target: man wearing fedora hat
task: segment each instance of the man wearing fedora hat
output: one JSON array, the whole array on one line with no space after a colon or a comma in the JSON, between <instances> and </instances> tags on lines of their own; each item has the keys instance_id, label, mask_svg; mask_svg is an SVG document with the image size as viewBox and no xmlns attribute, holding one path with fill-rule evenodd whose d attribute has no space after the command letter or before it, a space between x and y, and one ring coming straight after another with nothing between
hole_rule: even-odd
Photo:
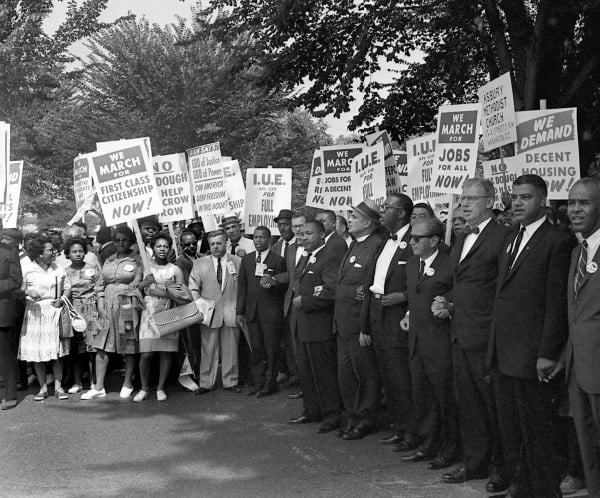
<instances>
[{"instance_id":1,"label":"man wearing fedora hat","mask_svg":"<svg viewBox=\"0 0 600 498\"><path fill-rule=\"evenodd\" d=\"M241 220L234 214L226 214L222 220L220 227L226 232L228 240L227 241L227 253L240 256L241 257L255 250L253 241L243 236L241 230ZM244 251L240 255L238 251Z\"/></svg>"},{"instance_id":2,"label":"man wearing fedora hat","mask_svg":"<svg viewBox=\"0 0 600 498\"><path fill-rule=\"evenodd\" d=\"M344 258L339 269L335 294L334 323L337 336L338 379L346 422L344 428L338 434L346 440L362 439L374 426L376 412L380 389L380 384L373 345L366 343L360 329L360 315L362 303L362 286L367 270L372 263L374 257L384 240L379 231L379 207L372 200L367 198L355 207L349 217L349 232L355 238Z\"/></svg>"},{"instance_id":3,"label":"man wearing fedora hat","mask_svg":"<svg viewBox=\"0 0 600 498\"><path fill-rule=\"evenodd\" d=\"M276 243L272 245L271 250L275 253L286 259L286 255L289 248L296 240L295 235L292 229L292 225L291 221L294 213L288 209L282 209L274 220L277 224L280 234L280 238Z\"/></svg>"}]
</instances>

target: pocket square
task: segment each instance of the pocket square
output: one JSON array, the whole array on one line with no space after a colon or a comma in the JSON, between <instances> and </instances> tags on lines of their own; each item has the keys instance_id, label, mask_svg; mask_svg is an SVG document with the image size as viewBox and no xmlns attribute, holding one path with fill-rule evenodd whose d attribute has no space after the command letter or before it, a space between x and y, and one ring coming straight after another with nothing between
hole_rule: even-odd
<instances>
[{"instance_id":1,"label":"pocket square","mask_svg":"<svg viewBox=\"0 0 600 498\"><path fill-rule=\"evenodd\" d=\"M397 264L400 265L406 265L406 261L400 260L399 260Z\"/></svg>"}]
</instances>

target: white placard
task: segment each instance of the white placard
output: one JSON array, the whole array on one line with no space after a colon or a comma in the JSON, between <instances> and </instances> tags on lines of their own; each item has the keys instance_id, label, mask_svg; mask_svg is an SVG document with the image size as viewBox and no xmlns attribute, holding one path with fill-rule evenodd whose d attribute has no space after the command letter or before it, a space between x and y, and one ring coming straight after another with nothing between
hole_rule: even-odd
<instances>
[{"instance_id":1,"label":"white placard","mask_svg":"<svg viewBox=\"0 0 600 498\"><path fill-rule=\"evenodd\" d=\"M88 154L83 154L74 159L73 164L74 192L76 207L79 209L87 197L92 189L92 180L89 161Z\"/></svg>"},{"instance_id":2,"label":"white placard","mask_svg":"<svg viewBox=\"0 0 600 498\"><path fill-rule=\"evenodd\" d=\"M6 190L6 202L1 204L0 205L0 216L2 219L4 228L17 228L18 211L20 199L23 170L23 161L13 161L9 163L7 187Z\"/></svg>"},{"instance_id":3,"label":"white placard","mask_svg":"<svg viewBox=\"0 0 600 498\"><path fill-rule=\"evenodd\" d=\"M256 226L267 226L275 236L280 234L277 225L274 219L281 209L290 209L292 197L292 170L287 168L249 168L246 172L246 190L244 223L246 234L252 234Z\"/></svg>"},{"instance_id":4,"label":"white placard","mask_svg":"<svg viewBox=\"0 0 600 498\"><path fill-rule=\"evenodd\" d=\"M110 226L151 215L158 214L163 210L154 176L152 163L147 160L146 153L146 147L143 140L127 140L127 145L123 146L121 141L114 145L115 149L109 152L96 152L89 155L93 180L96 187L106 224Z\"/></svg>"},{"instance_id":5,"label":"white placard","mask_svg":"<svg viewBox=\"0 0 600 498\"><path fill-rule=\"evenodd\" d=\"M407 181L408 188L406 194L412 199L414 203L423 202L429 202L433 204L440 201L445 197L444 194L435 193L431 190L433 170L433 165L435 160L436 142L436 134L429 134L406 141L407 153Z\"/></svg>"},{"instance_id":6,"label":"white placard","mask_svg":"<svg viewBox=\"0 0 600 498\"><path fill-rule=\"evenodd\" d=\"M159 216L160 223L166 223L194 218L194 212L191 193L191 185L187 168L186 158L184 153L173 154L153 157L153 163L154 173L162 204L162 211Z\"/></svg>"},{"instance_id":7,"label":"white placard","mask_svg":"<svg viewBox=\"0 0 600 498\"><path fill-rule=\"evenodd\" d=\"M462 190L462 185L465 180L475 175L478 147L479 119L480 108L479 104L463 104L461 105L442 106L439 108L435 160L433 165L432 184L431 190L438 193L455 194L460 194Z\"/></svg>"},{"instance_id":8,"label":"white placard","mask_svg":"<svg viewBox=\"0 0 600 498\"><path fill-rule=\"evenodd\" d=\"M228 199L223 170L221 163L221 155L219 142L193 147L187 151L189 168L192 185L192 191L195 208L200 216L205 217L209 215L225 214L228 210Z\"/></svg>"},{"instance_id":9,"label":"white placard","mask_svg":"<svg viewBox=\"0 0 600 498\"><path fill-rule=\"evenodd\" d=\"M480 88L478 93L482 111L481 121L482 129L482 142L484 151L488 151L508 144L513 143L517 140L516 121L514 102L510 73L508 72L484 85Z\"/></svg>"},{"instance_id":10,"label":"white placard","mask_svg":"<svg viewBox=\"0 0 600 498\"><path fill-rule=\"evenodd\" d=\"M352 197L353 205L359 204L363 199L368 198L372 199L377 205L382 205L386 196L386 180L384 144L381 141L370 147L365 148L364 151L355 157L352 162Z\"/></svg>"},{"instance_id":11,"label":"white placard","mask_svg":"<svg viewBox=\"0 0 600 498\"><path fill-rule=\"evenodd\" d=\"M495 195L494 208L504 211L506 207L502 201L503 194L512 194L512 184L517 177L521 175L521 169L518 165L515 157L504 157L503 162L499 159L482 162L484 178L489 179L493 184L495 188Z\"/></svg>"}]
</instances>

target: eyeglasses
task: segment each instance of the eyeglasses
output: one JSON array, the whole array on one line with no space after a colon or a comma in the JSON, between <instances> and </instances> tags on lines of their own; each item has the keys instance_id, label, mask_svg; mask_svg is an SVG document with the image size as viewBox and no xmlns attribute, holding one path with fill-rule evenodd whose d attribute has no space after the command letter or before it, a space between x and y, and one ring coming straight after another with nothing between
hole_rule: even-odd
<instances>
[{"instance_id":1,"label":"eyeglasses","mask_svg":"<svg viewBox=\"0 0 600 498\"><path fill-rule=\"evenodd\" d=\"M476 201L479 199L487 199L491 197L489 196L481 196L471 195L468 195L464 196L460 196L458 200L462 203L466 202L471 203Z\"/></svg>"},{"instance_id":2,"label":"eyeglasses","mask_svg":"<svg viewBox=\"0 0 600 498\"><path fill-rule=\"evenodd\" d=\"M188 242L181 245L184 247L196 246L197 244L197 242Z\"/></svg>"},{"instance_id":3,"label":"eyeglasses","mask_svg":"<svg viewBox=\"0 0 600 498\"><path fill-rule=\"evenodd\" d=\"M158 228L151 226L142 226L141 229L147 232L151 232L154 233L158 232Z\"/></svg>"},{"instance_id":4,"label":"eyeglasses","mask_svg":"<svg viewBox=\"0 0 600 498\"><path fill-rule=\"evenodd\" d=\"M409 237L409 240L416 242L414 243L419 243L421 240L422 239L426 238L430 238L434 236L435 235L412 235L412 233Z\"/></svg>"}]
</instances>

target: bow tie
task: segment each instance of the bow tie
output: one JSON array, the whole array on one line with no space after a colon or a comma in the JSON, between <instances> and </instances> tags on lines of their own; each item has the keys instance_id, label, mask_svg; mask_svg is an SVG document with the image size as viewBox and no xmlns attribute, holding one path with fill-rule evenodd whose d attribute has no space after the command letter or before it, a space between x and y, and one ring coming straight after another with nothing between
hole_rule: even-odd
<instances>
[{"instance_id":1,"label":"bow tie","mask_svg":"<svg viewBox=\"0 0 600 498\"><path fill-rule=\"evenodd\" d=\"M389 238L394 241L397 241L398 237L396 234L390 234Z\"/></svg>"},{"instance_id":2,"label":"bow tie","mask_svg":"<svg viewBox=\"0 0 600 498\"><path fill-rule=\"evenodd\" d=\"M465 235L472 234L479 234L480 230L479 227L472 227L468 225L465 225L462 230L462 231Z\"/></svg>"}]
</instances>

